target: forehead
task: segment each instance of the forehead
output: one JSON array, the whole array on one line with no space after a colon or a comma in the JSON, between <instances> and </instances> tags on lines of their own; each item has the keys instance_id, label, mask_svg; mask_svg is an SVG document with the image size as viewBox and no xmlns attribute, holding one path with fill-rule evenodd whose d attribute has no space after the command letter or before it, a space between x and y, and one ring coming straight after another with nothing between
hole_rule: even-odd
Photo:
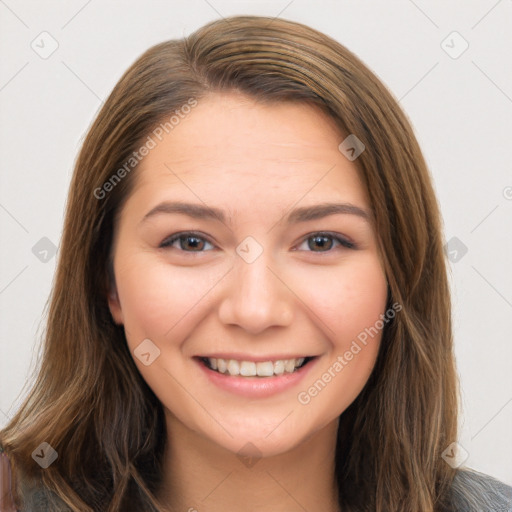
<instances>
[{"instance_id":1,"label":"forehead","mask_svg":"<svg viewBox=\"0 0 512 512\"><path fill-rule=\"evenodd\" d=\"M357 166L344 157L338 148L344 137L334 120L320 109L307 103L287 102L264 104L239 93L213 93L200 100L197 105L170 130L142 160L137 169L135 193L158 196L163 200L168 192L177 188L212 202L221 202L243 196L247 202L265 197L267 201L282 201L285 196L291 201L307 194L311 197L330 194L329 199L343 198L366 203L366 193L359 178Z\"/></svg>"}]
</instances>

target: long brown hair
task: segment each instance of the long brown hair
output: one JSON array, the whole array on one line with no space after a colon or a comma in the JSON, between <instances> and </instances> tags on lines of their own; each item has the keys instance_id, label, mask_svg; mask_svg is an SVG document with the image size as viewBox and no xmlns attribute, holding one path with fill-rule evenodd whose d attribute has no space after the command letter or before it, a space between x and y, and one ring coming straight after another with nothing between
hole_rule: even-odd
<instances>
[{"instance_id":1,"label":"long brown hair","mask_svg":"<svg viewBox=\"0 0 512 512\"><path fill-rule=\"evenodd\" d=\"M91 126L78 157L70 187L56 276L51 297L41 365L29 396L0 435L0 441L13 463L13 476L35 482L74 511L159 510L155 495L160 482L165 434L162 405L140 375L129 352L122 326L114 325L107 303L111 241L116 219L130 191L137 168L125 167L135 151L154 129L177 110L211 92L237 90L264 102L301 101L315 104L333 117L344 136L354 133L367 149L355 160L375 214L375 229L389 285L389 301L401 303L402 311L385 328L376 365L363 391L341 416L336 451L336 474L343 511L418 512L449 510L448 494L455 472L440 456L457 435L458 387L452 349L451 309L439 210L427 167L409 121L392 95L360 59L332 38L299 23L266 17L238 16L210 23L183 39L163 42L147 50L122 76ZM35 464L30 454L44 441L57 451L58 459L45 470ZM121 167L125 169L121 179L111 180Z\"/></svg>"}]
</instances>

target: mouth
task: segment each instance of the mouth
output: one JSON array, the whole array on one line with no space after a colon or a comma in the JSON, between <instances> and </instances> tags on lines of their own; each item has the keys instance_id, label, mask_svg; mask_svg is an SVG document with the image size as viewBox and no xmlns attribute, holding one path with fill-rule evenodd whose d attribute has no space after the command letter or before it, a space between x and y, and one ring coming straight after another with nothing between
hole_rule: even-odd
<instances>
[{"instance_id":1,"label":"mouth","mask_svg":"<svg viewBox=\"0 0 512 512\"><path fill-rule=\"evenodd\" d=\"M291 374L297 372L319 356L307 356L288 359L280 359L254 362L256 361L228 359L198 356L197 358L204 366L210 370L227 376L255 378L265 378L274 377L285 374Z\"/></svg>"}]
</instances>

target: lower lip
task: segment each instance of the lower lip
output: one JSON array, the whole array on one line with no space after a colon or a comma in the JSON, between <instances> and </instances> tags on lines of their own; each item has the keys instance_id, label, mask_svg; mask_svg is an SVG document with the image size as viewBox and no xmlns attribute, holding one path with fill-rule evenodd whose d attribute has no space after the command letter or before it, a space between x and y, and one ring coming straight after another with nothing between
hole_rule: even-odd
<instances>
[{"instance_id":1,"label":"lower lip","mask_svg":"<svg viewBox=\"0 0 512 512\"><path fill-rule=\"evenodd\" d=\"M302 379L306 376L318 360L318 356L311 360L304 366L292 373L284 373L280 375L271 377L249 377L231 376L228 374L222 374L216 371L209 369L200 359L195 360L210 381L221 389L246 397L264 398L284 391L297 386Z\"/></svg>"}]
</instances>

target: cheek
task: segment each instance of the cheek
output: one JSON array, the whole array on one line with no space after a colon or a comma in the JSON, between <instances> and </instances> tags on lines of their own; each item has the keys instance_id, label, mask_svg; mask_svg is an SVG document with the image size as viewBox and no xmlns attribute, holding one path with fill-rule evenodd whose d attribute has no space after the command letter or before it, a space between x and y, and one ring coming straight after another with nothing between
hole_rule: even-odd
<instances>
[{"instance_id":1,"label":"cheek","mask_svg":"<svg viewBox=\"0 0 512 512\"><path fill-rule=\"evenodd\" d=\"M387 283L385 275L376 256L372 254L367 254L359 256L346 264L341 264L337 267L320 267L313 272L303 272L297 282L297 293L319 320L318 325L323 328L325 335L337 349L342 348L366 328L372 327L385 311L387 296Z\"/></svg>"},{"instance_id":2,"label":"cheek","mask_svg":"<svg viewBox=\"0 0 512 512\"><path fill-rule=\"evenodd\" d=\"M381 315L385 315L387 296L387 281L377 258L359 259L352 265L316 279L315 293L310 293L309 297L315 313L321 321L316 324L324 326L324 333L329 343L330 348L325 358L303 386L297 396L297 400L312 417L320 418L320 424L326 424L339 415L354 401L364 387L374 367L382 336L383 324Z\"/></svg>"},{"instance_id":3,"label":"cheek","mask_svg":"<svg viewBox=\"0 0 512 512\"><path fill-rule=\"evenodd\" d=\"M129 344L136 343L138 339L150 338L161 340L167 336L172 337L172 332L178 332L203 310L208 305L208 293L222 277L225 271L221 269L202 270L198 267L176 267L143 252L123 259L116 271L116 282L123 312L124 323Z\"/></svg>"}]
</instances>

